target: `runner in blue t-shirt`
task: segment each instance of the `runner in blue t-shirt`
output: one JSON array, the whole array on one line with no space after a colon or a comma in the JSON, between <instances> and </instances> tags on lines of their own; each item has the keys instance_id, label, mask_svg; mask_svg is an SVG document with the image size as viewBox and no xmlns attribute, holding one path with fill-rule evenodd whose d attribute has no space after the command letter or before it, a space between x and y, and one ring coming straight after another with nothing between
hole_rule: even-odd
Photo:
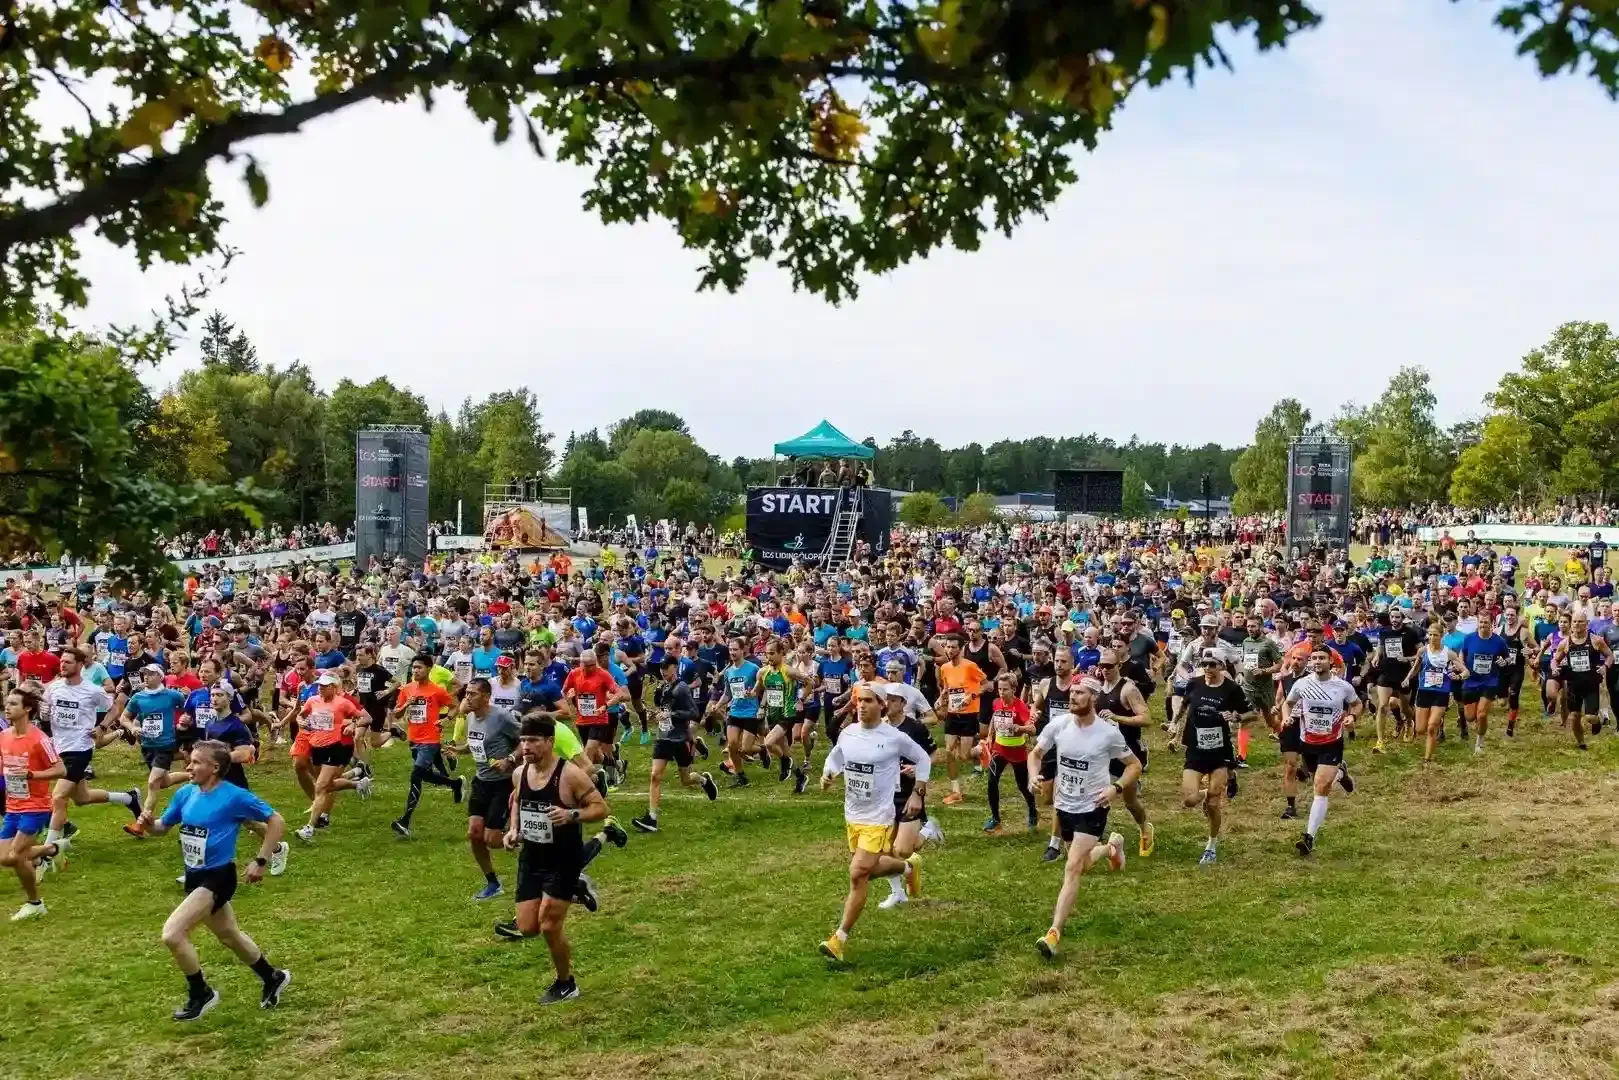
<instances>
[{"instance_id":1,"label":"runner in blue t-shirt","mask_svg":"<svg viewBox=\"0 0 1619 1080\"><path fill-rule=\"evenodd\" d=\"M138 737L141 752L148 769L144 807L155 807L158 791L192 779L187 772L170 772L177 750L176 715L186 702L186 693L163 686L164 671L153 663L140 670L144 688L131 696L126 706L122 725L131 736ZM137 837L144 835L138 821L124 825L124 832Z\"/></svg>"},{"instance_id":2,"label":"runner in blue t-shirt","mask_svg":"<svg viewBox=\"0 0 1619 1080\"><path fill-rule=\"evenodd\" d=\"M728 646L730 663L720 674L720 691L716 703L725 702L727 707L726 742L729 770L733 775L732 787L746 786L749 782L743 770L744 760L755 753L761 732L758 698L753 695L760 667L747 657L741 640L733 637Z\"/></svg>"}]
</instances>

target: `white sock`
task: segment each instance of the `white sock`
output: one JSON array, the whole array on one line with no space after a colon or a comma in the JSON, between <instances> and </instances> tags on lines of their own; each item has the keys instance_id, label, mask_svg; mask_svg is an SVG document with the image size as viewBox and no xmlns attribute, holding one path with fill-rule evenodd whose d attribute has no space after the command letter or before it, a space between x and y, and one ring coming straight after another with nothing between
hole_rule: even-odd
<instances>
[{"instance_id":1,"label":"white sock","mask_svg":"<svg viewBox=\"0 0 1619 1080\"><path fill-rule=\"evenodd\" d=\"M57 829L48 829L46 843L49 844L54 844L62 839L62 831Z\"/></svg>"},{"instance_id":2,"label":"white sock","mask_svg":"<svg viewBox=\"0 0 1619 1080\"><path fill-rule=\"evenodd\" d=\"M1060 849L1061 843L1060 836L1056 834L1052 834L1049 839L1048 846L1052 849Z\"/></svg>"},{"instance_id":3,"label":"white sock","mask_svg":"<svg viewBox=\"0 0 1619 1080\"><path fill-rule=\"evenodd\" d=\"M1311 837L1315 836L1326 818L1329 804L1329 797L1322 795L1315 795L1308 815L1307 832Z\"/></svg>"},{"instance_id":4,"label":"white sock","mask_svg":"<svg viewBox=\"0 0 1619 1080\"><path fill-rule=\"evenodd\" d=\"M959 779L954 779L950 781L951 792L955 793L960 793L961 788Z\"/></svg>"},{"instance_id":5,"label":"white sock","mask_svg":"<svg viewBox=\"0 0 1619 1080\"><path fill-rule=\"evenodd\" d=\"M1480 733L1476 738L1475 743L1476 747L1481 748L1484 746L1484 736Z\"/></svg>"},{"instance_id":6,"label":"white sock","mask_svg":"<svg viewBox=\"0 0 1619 1080\"><path fill-rule=\"evenodd\" d=\"M107 801L112 804L127 808L133 806L133 800L128 792L108 792L108 797Z\"/></svg>"},{"instance_id":7,"label":"white sock","mask_svg":"<svg viewBox=\"0 0 1619 1080\"><path fill-rule=\"evenodd\" d=\"M1216 851L1217 839L1213 837L1208 837L1206 844L1206 850L1211 851Z\"/></svg>"},{"instance_id":8,"label":"white sock","mask_svg":"<svg viewBox=\"0 0 1619 1080\"><path fill-rule=\"evenodd\" d=\"M843 928L839 927L835 932L835 936L841 941L847 941L849 934Z\"/></svg>"},{"instance_id":9,"label":"white sock","mask_svg":"<svg viewBox=\"0 0 1619 1080\"><path fill-rule=\"evenodd\" d=\"M902 874L889 875L887 880L890 885L892 893L896 895L903 895L904 891L903 876Z\"/></svg>"}]
</instances>

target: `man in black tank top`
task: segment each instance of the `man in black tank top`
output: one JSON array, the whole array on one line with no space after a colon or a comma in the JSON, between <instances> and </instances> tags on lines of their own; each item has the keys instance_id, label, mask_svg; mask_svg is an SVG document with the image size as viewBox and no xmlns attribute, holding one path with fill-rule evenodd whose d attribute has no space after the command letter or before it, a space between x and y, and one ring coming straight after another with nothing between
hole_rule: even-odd
<instances>
[{"instance_id":1,"label":"man in black tank top","mask_svg":"<svg viewBox=\"0 0 1619 1080\"><path fill-rule=\"evenodd\" d=\"M1039 683L1031 683L1032 704L1037 738L1050 723L1054 705L1060 711L1066 711L1069 693L1075 677L1073 654L1067 646L1060 646L1053 661L1053 676ZM1037 800L1040 806L1051 806L1053 802L1053 788L1057 775L1057 754L1046 754L1041 758ZM1041 860L1049 862L1059 858L1061 850L1060 824L1054 811L1051 826L1051 839Z\"/></svg>"},{"instance_id":2,"label":"man in black tank top","mask_svg":"<svg viewBox=\"0 0 1619 1080\"><path fill-rule=\"evenodd\" d=\"M981 623L975 618L967 622L965 630L967 636L962 646L962 656L976 664L985 675L987 684L992 688L1001 672L1006 669L1006 662L999 648L988 640L983 632ZM979 695L979 715L981 727L988 725L991 716L994 693L990 692Z\"/></svg>"},{"instance_id":3,"label":"man in black tank top","mask_svg":"<svg viewBox=\"0 0 1619 1080\"><path fill-rule=\"evenodd\" d=\"M544 935L557 976L539 1002L553 1004L580 996L571 968L571 947L562 926L578 889L584 861L583 821L600 821L608 815L608 806L590 777L578 766L557 757L554 745L555 724L550 718L532 717L525 719L520 730L518 756L523 760L514 781L516 811L505 839L508 848L519 847L515 925L506 924L522 936Z\"/></svg>"},{"instance_id":4,"label":"man in black tank top","mask_svg":"<svg viewBox=\"0 0 1619 1080\"><path fill-rule=\"evenodd\" d=\"M1097 677L1103 687L1096 695L1094 709L1099 719L1115 724L1132 752L1141 763L1144 774L1148 763L1148 754L1141 735L1150 718L1146 701L1139 688L1121 673L1122 653L1111 649L1104 651L1097 665ZM1138 852L1141 857L1151 856L1154 846L1155 832L1139 793L1139 779L1123 786L1122 797L1140 832ZM1116 780L1124 774L1124 764L1115 761L1110 764L1110 771Z\"/></svg>"}]
</instances>

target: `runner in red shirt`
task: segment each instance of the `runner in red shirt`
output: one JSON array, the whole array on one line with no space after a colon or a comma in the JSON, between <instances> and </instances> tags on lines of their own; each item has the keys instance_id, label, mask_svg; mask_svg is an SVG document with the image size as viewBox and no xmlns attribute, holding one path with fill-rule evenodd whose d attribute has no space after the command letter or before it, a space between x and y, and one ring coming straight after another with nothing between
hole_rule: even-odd
<instances>
[{"instance_id":1,"label":"runner in red shirt","mask_svg":"<svg viewBox=\"0 0 1619 1080\"><path fill-rule=\"evenodd\" d=\"M308 733L311 763L319 770L315 782L315 794L308 823L297 831L298 837L307 842L312 841L317 827L325 828L330 824L329 813L335 801L335 792L342 790L355 790L363 800L369 798L371 783L369 775L363 774L356 780L342 775L352 760L354 733L360 722L369 725L369 718L355 701L341 692L342 680L335 671L324 671L317 680L318 692L306 700L301 709L301 728Z\"/></svg>"},{"instance_id":2,"label":"runner in red shirt","mask_svg":"<svg viewBox=\"0 0 1619 1080\"><path fill-rule=\"evenodd\" d=\"M1028 821L1031 831L1038 825L1038 819L1027 766L1027 737L1036 733L1028 706L1017 694L1015 676L1007 671L996 678L997 695L991 706L989 729L991 758L988 789L990 816L984 827L985 832L998 834L1000 827L1000 777L1009 768L1013 771L1018 790L1027 804Z\"/></svg>"},{"instance_id":3,"label":"runner in red shirt","mask_svg":"<svg viewBox=\"0 0 1619 1080\"><path fill-rule=\"evenodd\" d=\"M593 649L586 648L581 654L579 667L568 674L563 685L563 702L569 717L573 720L588 757L597 764L613 756L614 742L614 723L608 712L609 706L630 700L628 691L618 685L610 673L601 665Z\"/></svg>"},{"instance_id":4,"label":"runner in red shirt","mask_svg":"<svg viewBox=\"0 0 1619 1080\"><path fill-rule=\"evenodd\" d=\"M24 649L17 653L16 667L22 681L37 680L42 686L56 679L59 669L59 659L56 655L45 650L43 646L43 639L40 631L31 629L24 633Z\"/></svg>"},{"instance_id":5,"label":"runner in red shirt","mask_svg":"<svg viewBox=\"0 0 1619 1080\"><path fill-rule=\"evenodd\" d=\"M305 653L280 681L281 697L287 704L277 723L276 734L278 741L301 707L301 693L305 687L314 684L316 676L312 655ZM293 761L295 777L301 789L313 800L315 793L315 769L310 759L311 749L307 727L299 724L289 754Z\"/></svg>"},{"instance_id":6,"label":"runner in red shirt","mask_svg":"<svg viewBox=\"0 0 1619 1080\"><path fill-rule=\"evenodd\" d=\"M27 900L10 919L15 922L46 915L46 909L39 895L34 865L36 858L55 858L70 845L66 838L44 845L34 843L38 834L48 828L51 815L51 788L56 780L66 776L66 768L52 742L36 724L40 713L40 697L29 690L12 690L5 698L4 713L10 728L0 733L0 766L5 782L5 816L0 822L0 864L14 870Z\"/></svg>"}]
</instances>

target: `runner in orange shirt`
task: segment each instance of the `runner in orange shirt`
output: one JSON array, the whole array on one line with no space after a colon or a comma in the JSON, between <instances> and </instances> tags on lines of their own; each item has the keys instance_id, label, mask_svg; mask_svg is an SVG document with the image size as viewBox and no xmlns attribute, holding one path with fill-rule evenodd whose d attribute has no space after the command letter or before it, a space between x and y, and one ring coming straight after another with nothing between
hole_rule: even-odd
<instances>
[{"instance_id":1,"label":"runner in orange shirt","mask_svg":"<svg viewBox=\"0 0 1619 1080\"><path fill-rule=\"evenodd\" d=\"M441 716L444 709L454 708L455 700L444 688L430 680L431 662L419 655L411 664L411 682L400 689L393 718L408 722L407 733L413 759L409 790L404 814L392 823L393 832L404 838L410 838L410 822L420 800L423 782L451 788L455 804L461 804L463 797L462 778L450 776L443 759Z\"/></svg>"},{"instance_id":2,"label":"runner in orange shirt","mask_svg":"<svg viewBox=\"0 0 1619 1080\"><path fill-rule=\"evenodd\" d=\"M960 764L973 761L975 745L980 735L980 695L986 688L988 678L977 664L962 656L963 643L959 636L949 635L944 638L945 660L937 666L937 676L941 693L935 704L935 712L945 718L945 739L946 766L951 789L942 801L947 805L956 805L963 801L959 772Z\"/></svg>"},{"instance_id":3,"label":"runner in orange shirt","mask_svg":"<svg viewBox=\"0 0 1619 1080\"><path fill-rule=\"evenodd\" d=\"M324 828L330 825L329 814L339 790L355 790L363 798L369 798L371 785L369 775L354 781L343 776L353 756L354 733L360 725L355 719L362 717L365 725L369 726L369 717L355 701L341 692L341 679L335 671L324 671L317 679L317 693L305 702L301 711L300 738L304 730L308 732L311 764L319 769L315 781L315 798L310 810L309 822L295 833L302 840L312 842L317 827Z\"/></svg>"},{"instance_id":4,"label":"runner in orange shirt","mask_svg":"<svg viewBox=\"0 0 1619 1080\"><path fill-rule=\"evenodd\" d=\"M36 725L40 714L40 697L29 690L17 689L6 695L4 712L10 728L0 733L0 764L5 780L5 815L0 824L0 865L9 866L16 873L27 901L10 918L14 923L47 914L38 890L34 864L37 857L55 858L70 845L66 836L50 844L35 844L35 837L48 827L51 815L51 789L56 780L66 776L66 768L49 737Z\"/></svg>"}]
</instances>

